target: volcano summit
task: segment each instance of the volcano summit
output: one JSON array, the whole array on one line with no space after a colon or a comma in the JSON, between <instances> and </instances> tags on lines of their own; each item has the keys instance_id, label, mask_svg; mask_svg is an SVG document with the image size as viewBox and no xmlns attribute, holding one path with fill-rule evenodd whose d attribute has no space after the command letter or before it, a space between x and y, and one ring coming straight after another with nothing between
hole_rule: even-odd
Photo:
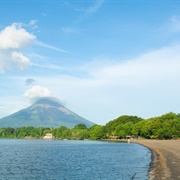
<instances>
[{"instance_id":1,"label":"volcano summit","mask_svg":"<svg viewBox=\"0 0 180 180\"><path fill-rule=\"evenodd\" d=\"M88 127L92 126L94 123L87 120L68 109L64 106L57 102L46 98L41 98L35 103L29 107L25 109L23 109L13 114L0 119L0 128L5 127L10 127L14 128L21 127L29 126L38 127L42 126L43 127L54 127L65 126L69 128L71 128L78 124L84 124Z\"/></svg>"}]
</instances>

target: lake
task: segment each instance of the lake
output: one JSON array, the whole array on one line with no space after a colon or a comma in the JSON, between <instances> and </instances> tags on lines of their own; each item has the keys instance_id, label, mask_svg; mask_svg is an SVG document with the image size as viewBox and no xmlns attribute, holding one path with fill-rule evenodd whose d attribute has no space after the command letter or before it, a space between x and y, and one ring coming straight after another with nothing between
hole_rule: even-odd
<instances>
[{"instance_id":1,"label":"lake","mask_svg":"<svg viewBox=\"0 0 180 180\"><path fill-rule=\"evenodd\" d=\"M107 180L129 180L133 179L140 180L144 180L149 179L147 175L151 158L151 154L150 150L140 145L132 143L122 143L99 141L80 141L58 140L36 140L14 139L0 139L0 179L19 179L17 180L25 179L29 180L31 179L46 180L44 179L53 180L85 180L83 179L96 180L100 179Z\"/></svg>"}]
</instances>

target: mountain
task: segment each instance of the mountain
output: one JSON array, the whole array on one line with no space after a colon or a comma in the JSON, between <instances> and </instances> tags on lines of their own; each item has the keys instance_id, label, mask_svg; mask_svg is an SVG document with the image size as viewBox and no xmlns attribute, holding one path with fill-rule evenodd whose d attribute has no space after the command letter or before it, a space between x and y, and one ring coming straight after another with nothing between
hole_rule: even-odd
<instances>
[{"instance_id":1,"label":"mountain","mask_svg":"<svg viewBox=\"0 0 180 180\"><path fill-rule=\"evenodd\" d=\"M0 128L5 127L13 127L13 128L29 126L38 127L42 126L43 127L54 127L65 126L69 128L73 128L75 125L80 124L84 124L88 127L92 126L94 123L91 122L76 114L68 109L64 106L57 102L44 98L42 98L35 103L29 107L25 109L23 109L13 114L0 119Z\"/></svg>"}]
</instances>

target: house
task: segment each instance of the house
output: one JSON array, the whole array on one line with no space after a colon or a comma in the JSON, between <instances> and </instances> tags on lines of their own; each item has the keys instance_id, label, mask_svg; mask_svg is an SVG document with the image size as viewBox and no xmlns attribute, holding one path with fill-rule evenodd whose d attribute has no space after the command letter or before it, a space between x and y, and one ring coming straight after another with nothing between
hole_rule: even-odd
<instances>
[{"instance_id":1,"label":"house","mask_svg":"<svg viewBox=\"0 0 180 180\"><path fill-rule=\"evenodd\" d=\"M45 139L52 139L53 138L52 133L48 133L42 138Z\"/></svg>"}]
</instances>

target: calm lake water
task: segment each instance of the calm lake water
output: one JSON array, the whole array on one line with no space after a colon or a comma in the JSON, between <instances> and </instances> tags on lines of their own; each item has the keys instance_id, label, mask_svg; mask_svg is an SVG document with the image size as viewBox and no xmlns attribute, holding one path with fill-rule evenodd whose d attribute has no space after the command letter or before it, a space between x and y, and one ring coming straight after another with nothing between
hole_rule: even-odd
<instances>
[{"instance_id":1,"label":"calm lake water","mask_svg":"<svg viewBox=\"0 0 180 180\"><path fill-rule=\"evenodd\" d=\"M43 180L47 179L52 180L84 180L82 179L96 180L100 179L107 180L129 180L133 179L140 180L144 180L149 179L147 175L151 158L151 152L146 148L137 144L119 143L95 141L70 141L48 140L30 140L8 139L0 139L0 179L15 179L22 180L20 179L35 180L33 179Z\"/></svg>"}]
</instances>

